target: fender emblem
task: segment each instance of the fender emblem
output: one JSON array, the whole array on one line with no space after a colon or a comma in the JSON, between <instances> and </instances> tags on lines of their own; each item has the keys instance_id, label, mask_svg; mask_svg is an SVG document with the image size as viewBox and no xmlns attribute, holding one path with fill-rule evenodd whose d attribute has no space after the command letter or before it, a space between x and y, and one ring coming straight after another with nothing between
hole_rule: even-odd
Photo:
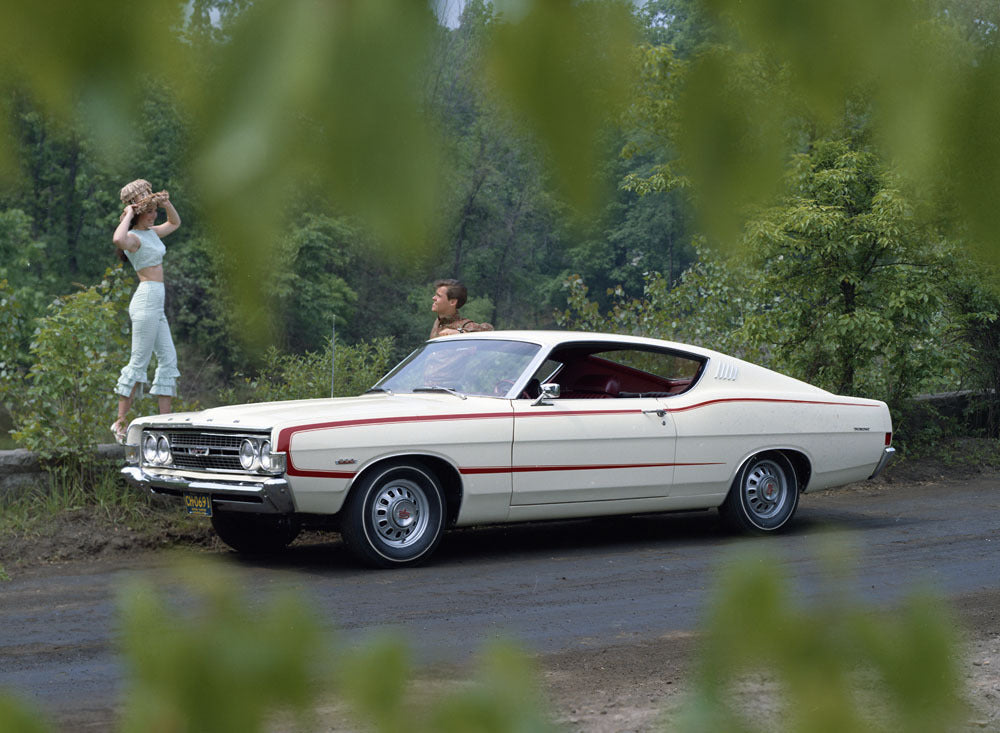
<instances>
[{"instance_id":1,"label":"fender emblem","mask_svg":"<svg viewBox=\"0 0 1000 733\"><path fill-rule=\"evenodd\" d=\"M357 463L357 460L353 458L340 458L335 461L335 465L352 465Z\"/></svg>"}]
</instances>

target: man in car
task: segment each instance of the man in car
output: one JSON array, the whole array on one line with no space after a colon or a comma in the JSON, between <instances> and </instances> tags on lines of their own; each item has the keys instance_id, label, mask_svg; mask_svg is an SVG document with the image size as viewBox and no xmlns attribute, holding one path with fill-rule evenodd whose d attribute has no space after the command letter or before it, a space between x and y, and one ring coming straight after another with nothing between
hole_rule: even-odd
<instances>
[{"instance_id":1,"label":"man in car","mask_svg":"<svg viewBox=\"0 0 1000 733\"><path fill-rule=\"evenodd\" d=\"M435 292L432 298L432 310L437 316L431 329L430 338L468 332L487 331L493 330L493 326L488 323L477 323L461 316L458 309L466 303L467 297L467 289L460 281L453 279L440 279L434 283Z\"/></svg>"}]
</instances>

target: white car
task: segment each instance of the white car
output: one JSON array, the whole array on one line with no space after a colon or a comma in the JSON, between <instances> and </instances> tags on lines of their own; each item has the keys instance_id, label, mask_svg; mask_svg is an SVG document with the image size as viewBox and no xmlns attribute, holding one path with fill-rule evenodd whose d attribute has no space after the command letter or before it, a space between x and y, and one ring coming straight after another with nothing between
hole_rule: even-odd
<instances>
[{"instance_id":1,"label":"white car","mask_svg":"<svg viewBox=\"0 0 1000 733\"><path fill-rule=\"evenodd\" d=\"M191 513L208 516L221 539L239 552L276 551L292 541L304 525L339 529L348 548L364 562L385 568L415 564L430 556L448 527L524 521L717 508L728 523L740 530L769 534L786 526L795 514L800 494L875 477L893 453L891 418L885 402L836 395L784 375L708 349L645 338L582 332L498 331L438 338L424 343L367 392L359 397L249 404L136 419L128 428L126 475L133 484L182 499Z\"/></svg>"}]
</instances>

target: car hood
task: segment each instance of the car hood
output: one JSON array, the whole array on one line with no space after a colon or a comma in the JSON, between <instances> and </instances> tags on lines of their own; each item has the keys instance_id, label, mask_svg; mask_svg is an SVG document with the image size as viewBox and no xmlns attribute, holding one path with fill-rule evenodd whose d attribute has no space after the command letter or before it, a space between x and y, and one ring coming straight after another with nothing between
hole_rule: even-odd
<instances>
[{"instance_id":1,"label":"car hood","mask_svg":"<svg viewBox=\"0 0 1000 733\"><path fill-rule=\"evenodd\" d=\"M252 430L277 429L311 423L405 415L417 415L439 413L443 410L468 411L476 404L475 411L488 411L509 412L511 408L509 399L470 396L466 400L454 395L437 393L413 394L393 394L379 393L354 397L302 400L244 404L213 408L197 412L190 412L140 418L139 423L172 426Z\"/></svg>"}]
</instances>

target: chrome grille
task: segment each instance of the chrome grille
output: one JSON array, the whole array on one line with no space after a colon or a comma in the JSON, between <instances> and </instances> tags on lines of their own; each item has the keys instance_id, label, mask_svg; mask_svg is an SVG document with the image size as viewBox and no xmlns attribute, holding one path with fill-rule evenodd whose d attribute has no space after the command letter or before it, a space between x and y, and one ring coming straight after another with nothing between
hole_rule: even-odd
<instances>
[{"instance_id":1,"label":"chrome grille","mask_svg":"<svg viewBox=\"0 0 1000 733\"><path fill-rule=\"evenodd\" d=\"M171 449L173 467L210 471L227 471L244 473L239 460L239 451L241 443L246 438L269 439L270 433L239 433L205 432L194 430L167 430L162 433L167 436Z\"/></svg>"}]
</instances>

